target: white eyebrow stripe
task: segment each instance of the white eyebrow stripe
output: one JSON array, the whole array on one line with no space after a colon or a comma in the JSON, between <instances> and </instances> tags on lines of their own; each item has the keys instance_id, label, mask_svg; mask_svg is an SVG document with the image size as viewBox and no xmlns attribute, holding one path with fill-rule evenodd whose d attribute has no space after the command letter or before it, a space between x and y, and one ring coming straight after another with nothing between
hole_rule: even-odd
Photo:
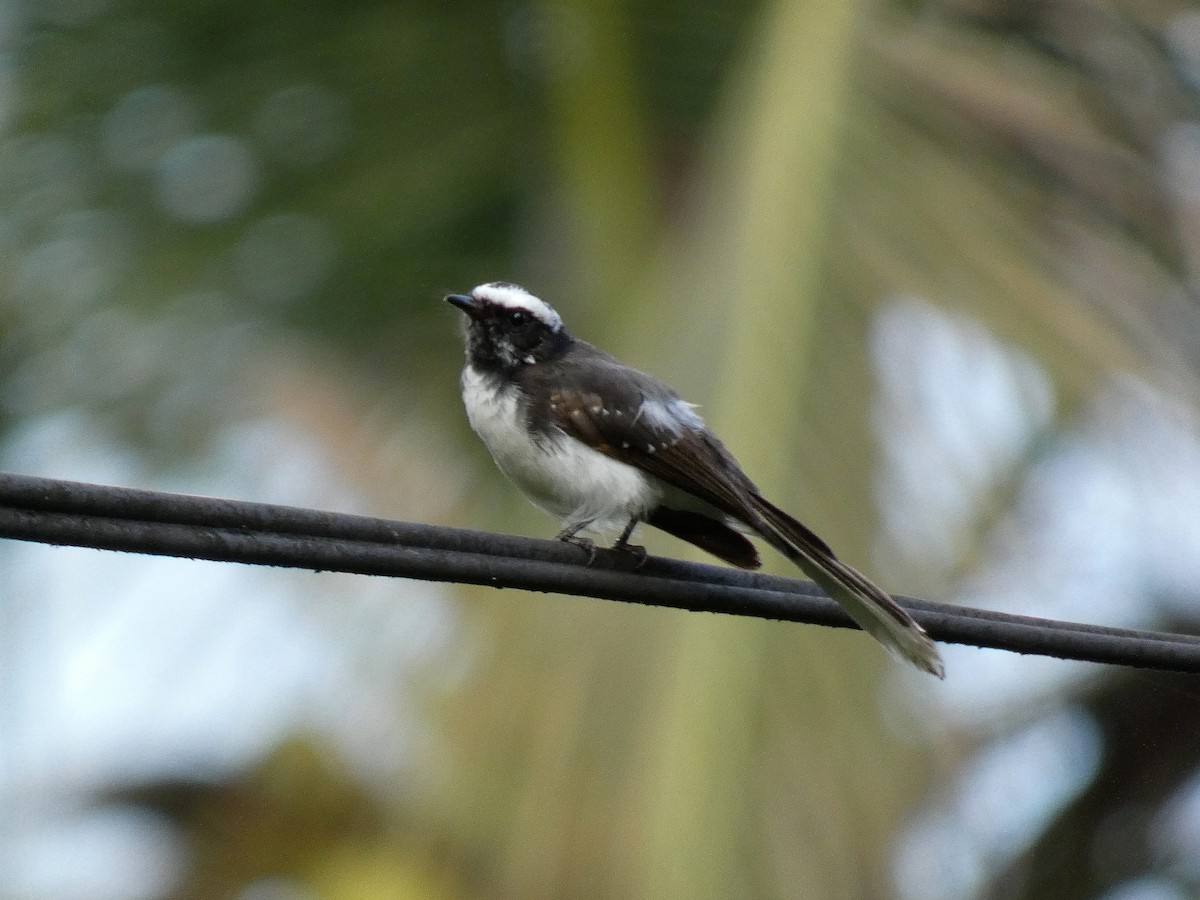
<instances>
[{"instance_id":1,"label":"white eyebrow stripe","mask_svg":"<svg viewBox=\"0 0 1200 900\"><path fill-rule=\"evenodd\" d=\"M635 421L644 416L648 424L656 428L662 429L677 437L685 430L695 430L704 427L703 419L695 412L695 405L674 397L666 401L653 398L645 398L639 407Z\"/></svg>"},{"instance_id":2,"label":"white eyebrow stripe","mask_svg":"<svg viewBox=\"0 0 1200 900\"><path fill-rule=\"evenodd\" d=\"M562 327L562 320L556 311L547 303L519 286L505 283L494 282L478 285L471 291L471 295L478 300L484 300L502 307L527 311L536 317L551 329L556 330Z\"/></svg>"}]
</instances>

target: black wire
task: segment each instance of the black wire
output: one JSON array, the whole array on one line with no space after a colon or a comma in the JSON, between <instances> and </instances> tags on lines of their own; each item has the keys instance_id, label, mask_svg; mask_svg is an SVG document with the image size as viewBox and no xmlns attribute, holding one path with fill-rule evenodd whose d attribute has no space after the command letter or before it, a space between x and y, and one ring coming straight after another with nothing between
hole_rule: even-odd
<instances>
[{"instance_id":1,"label":"black wire","mask_svg":"<svg viewBox=\"0 0 1200 900\"><path fill-rule=\"evenodd\" d=\"M0 537L85 547L201 559L496 586L840 627L858 627L812 583L733 569L652 557L639 569L628 554L599 550L592 565L585 565L580 549L556 542L282 506L147 491L0 473ZM1200 636L1156 633L1034 618L898 597L936 640L1026 653L1154 669L1200 672Z\"/></svg>"}]
</instances>

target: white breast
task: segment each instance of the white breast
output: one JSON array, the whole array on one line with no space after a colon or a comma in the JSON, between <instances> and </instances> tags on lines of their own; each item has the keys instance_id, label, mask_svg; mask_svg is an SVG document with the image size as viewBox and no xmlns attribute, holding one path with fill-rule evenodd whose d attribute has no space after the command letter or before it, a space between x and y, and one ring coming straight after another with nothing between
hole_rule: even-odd
<instances>
[{"instance_id":1,"label":"white breast","mask_svg":"<svg viewBox=\"0 0 1200 900\"><path fill-rule=\"evenodd\" d=\"M637 469L598 453L565 433L535 441L524 423L519 390L514 384L501 386L468 365L462 375L463 398L470 424L484 442L502 472L540 508L561 520L565 528L583 524L586 530L597 531L621 528L631 516L642 516L657 504L661 492L657 482Z\"/></svg>"}]
</instances>

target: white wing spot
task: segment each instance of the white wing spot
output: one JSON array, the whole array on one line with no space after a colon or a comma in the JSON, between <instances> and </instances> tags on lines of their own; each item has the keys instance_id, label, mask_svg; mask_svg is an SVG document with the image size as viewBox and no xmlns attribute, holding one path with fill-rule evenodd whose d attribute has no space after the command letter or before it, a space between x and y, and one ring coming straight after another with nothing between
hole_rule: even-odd
<instances>
[{"instance_id":1,"label":"white wing spot","mask_svg":"<svg viewBox=\"0 0 1200 900\"><path fill-rule=\"evenodd\" d=\"M623 441L621 445L623 449L629 449L630 445L631 444L627 441Z\"/></svg>"},{"instance_id":2,"label":"white wing spot","mask_svg":"<svg viewBox=\"0 0 1200 900\"><path fill-rule=\"evenodd\" d=\"M679 436L684 430L696 430L703 427L703 420L694 412L695 406L678 398L672 398L665 400L646 398L640 405L637 418L644 416L651 426L668 432L673 436Z\"/></svg>"},{"instance_id":3,"label":"white wing spot","mask_svg":"<svg viewBox=\"0 0 1200 900\"><path fill-rule=\"evenodd\" d=\"M600 414L602 407L597 405L591 407L591 413L594 415Z\"/></svg>"},{"instance_id":4,"label":"white wing spot","mask_svg":"<svg viewBox=\"0 0 1200 900\"><path fill-rule=\"evenodd\" d=\"M647 445L647 452L651 454L653 454L654 453L656 448L652 445Z\"/></svg>"}]
</instances>

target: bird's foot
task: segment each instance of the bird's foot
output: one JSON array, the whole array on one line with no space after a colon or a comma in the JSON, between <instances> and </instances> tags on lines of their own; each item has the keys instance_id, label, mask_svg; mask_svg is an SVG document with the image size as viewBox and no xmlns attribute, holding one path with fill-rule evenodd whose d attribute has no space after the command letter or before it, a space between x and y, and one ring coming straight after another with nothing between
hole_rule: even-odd
<instances>
[{"instance_id":1,"label":"bird's foot","mask_svg":"<svg viewBox=\"0 0 1200 900\"><path fill-rule=\"evenodd\" d=\"M634 569L639 569L643 567L648 559L648 552L644 546L632 544L625 540L618 540L610 549L633 557L635 561Z\"/></svg>"},{"instance_id":2,"label":"bird's foot","mask_svg":"<svg viewBox=\"0 0 1200 900\"><path fill-rule=\"evenodd\" d=\"M612 547L614 551L631 555L636 559L635 569L640 569L645 563L649 555L643 546L630 544L629 540L639 521L638 516L632 516L629 520L621 533Z\"/></svg>"},{"instance_id":3,"label":"bird's foot","mask_svg":"<svg viewBox=\"0 0 1200 900\"><path fill-rule=\"evenodd\" d=\"M596 547L594 541L588 538L578 536L574 531L565 531L557 535L556 539L580 548L588 555L585 564L589 566L594 562L596 555Z\"/></svg>"}]
</instances>

